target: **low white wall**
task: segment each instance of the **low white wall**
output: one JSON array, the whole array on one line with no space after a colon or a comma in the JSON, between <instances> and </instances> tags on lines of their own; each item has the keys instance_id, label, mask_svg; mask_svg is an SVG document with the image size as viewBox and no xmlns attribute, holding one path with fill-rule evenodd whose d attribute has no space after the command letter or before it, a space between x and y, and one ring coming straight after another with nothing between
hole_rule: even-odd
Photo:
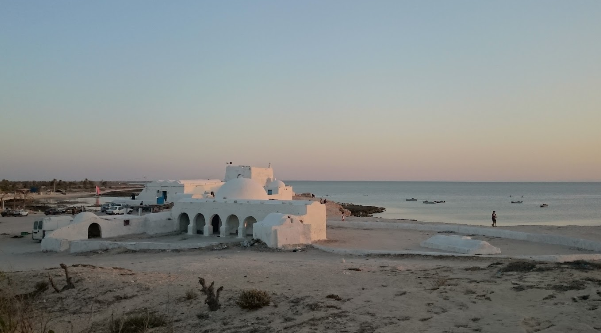
<instances>
[{"instance_id":1,"label":"low white wall","mask_svg":"<svg viewBox=\"0 0 601 333\"><path fill-rule=\"evenodd\" d=\"M313 203L307 206L307 211L305 215L300 217L304 224L311 226L311 241L326 240L327 238L327 226L326 209L326 205L320 203L314 200Z\"/></svg>"},{"instance_id":2,"label":"low white wall","mask_svg":"<svg viewBox=\"0 0 601 333\"><path fill-rule=\"evenodd\" d=\"M462 234L474 234L492 237L496 237L527 241L540 243L560 245L570 247L601 252L601 242L555 235L526 233L495 228L486 228L470 226L446 224L419 224L403 223L381 222L354 222L329 221L328 225L337 227L358 228L404 229L428 231L452 231Z\"/></svg>"},{"instance_id":3,"label":"low white wall","mask_svg":"<svg viewBox=\"0 0 601 333\"><path fill-rule=\"evenodd\" d=\"M95 241L81 240L71 242L70 249L70 253L78 253L94 251L103 251L118 248L123 248L134 251L153 250L177 250L192 249L210 247L220 244L219 242L207 243L186 243L182 244L172 243L144 242L124 242L102 241Z\"/></svg>"},{"instance_id":4,"label":"low white wall","mask_svg":"<svg viewBox=\"0 0 601 333\"><path fill-rule=\"evenodd\" d=\"M276 245L277 248L283 248L294 245L307 244L311 244L311 225L305 225L299 222L300 223L290 223L284 224L278 227L274 228L276 235L277 244Z\"/></svg>"},{"instance_id":5,"label":"low white wall","mask_svg":"<svg viewBox=\"0 0 601 333\"><path fill-rule=\"evenodd\" d=\"M43 252L51 251L52 252L58 252L65 251L69 249L69 241L64 239L59 239L48 237L45 238L41 240L41 248Z\"/></svg>"},{"instance_id":6,"label":"low white wall","mask_svg":"<svg viewBox=\"0 0 601 333\"><path fill-rule=\"evenodd\" d=\"M268 246L272 248L282 248L293 245L307 244L311 244L311 225L307 225L302 222L301 221L299 216L290 215L278 213L273 213L268 215L265 219L255 224L253 231L253 238L262 240Z\"/></svg>"},{"instance_id":7,"label":"low white wall","mask_svg":"<svg viewBox=\"0 0 601 333\"><path fill-rule=\"evenodd\" d=\"M453 252L462 253L473 255L492 254L497 254L502 253L500 249L491 245L487 242L478 240L474 240L466 236L459 236L453 235L449 236L443 235L436 235L424 241L420 245L423 247L436 249Z\"/></svg>"},{"instance_id":8,"label":"low white wall","mask_svg":"<svg viewBox=\"0 0 601 333\"><path fill-rule=\"evenodd\" d=\"M140 216L134 215L104 216L100 217L88 212L77 214L72 223L68 225L55 230L44 238L41 245L42 251L63 251L68 249L70 241L88 239L88 230L90 226L95 223L99 225L101 233L101 238L108 238L134 234L162 234L177 231L177 222L169 219L171 218L170 212L165 212Z\"/></svg>"}]
</instances>

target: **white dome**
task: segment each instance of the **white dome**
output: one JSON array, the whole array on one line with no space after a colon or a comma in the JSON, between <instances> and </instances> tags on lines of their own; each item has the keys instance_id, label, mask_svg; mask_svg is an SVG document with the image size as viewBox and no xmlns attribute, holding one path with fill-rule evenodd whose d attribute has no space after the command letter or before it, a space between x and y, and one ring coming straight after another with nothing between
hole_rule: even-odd
<instances>
[{"instance_id":1,"label":"white dome","mask_svg":"<svg viewBox=\"0 0 601 333\"><path fill-rule=\"evenodd\" d=\"M230 180L220 187L215 196L216 199L229 199L254 200L269 200L269 199L265 190L262 186L255 181L247 178L236 178L231 180Z\"/></svg>"},{"instance_id":2,"label":"white dome","mask_svg":"<svg viewBox=\"0 0 601 333\"><path fill-rule=\"evenodd\" d=\"M275 189L283 187L285 187L285 185L282 181L278 180L274 180L270 182L267 187L270 189Z\"/></svg>"},{"instance_id":3,"label":"white dome","mask_svg":"<svg viewBox=\"0 0 601 333\"><path fill-rule=\"evenodd\" d=\"M91 219L95 219L99 217L95 214L90 212L82 212L78 214L73 218L73 224L80 223Z\"/></svg>"}]
</instances>

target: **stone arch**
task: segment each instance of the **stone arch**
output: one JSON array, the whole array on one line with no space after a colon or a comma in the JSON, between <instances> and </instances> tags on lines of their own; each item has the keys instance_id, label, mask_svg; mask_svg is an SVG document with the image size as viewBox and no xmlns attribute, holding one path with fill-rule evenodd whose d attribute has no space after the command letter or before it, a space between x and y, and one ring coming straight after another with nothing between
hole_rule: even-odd
<instances>
[{"instance_id":1,"label":"stone arch","mask_svg":"<svg viewBox=\"0 0 601 333\"><path fill-rule=\"evenodd\" d=\"M188 227L190 223L190 219L187 213L181 213L178 218L179 226L178 232L186 232L188 231Z\"/></svg>"},{"instance_id":2,"label":"stone arch","mask_svg":"<svg viewBox=\"0 0 601 333\"><path fill-rule=\"evenodd\" d=\"M88 239L97 238L102 238L101 228L99 224L97 223L91 223L88 228Z\"/></svg>"},{"instance_id":3,"label":"stone arch","mask_svg":"<svg viewBox=\"0 0 601 333\"><path fill-rule=\"evenodd\" d=\"M216 214L211 217L211 220L212 234L219 234L222 223L221 219L218 214Z\"/></svg>"},{"instance_id":4,"label":"stone arch","mask_svg":"<svg viewBox=\"0 0 601 333\"><path fill-rule=\"evenodd\" d=\"M200 213L199 213L195 216L194 220L194 224L195 230L191 231L194 233L199 234L203 234L204 232L205 223L206 223L204 215Z\"/></svg>"},{"instance_id":5,"label":"stone arch","mask_svg":"<svg viewBox=\"0 0 601 333\"><path fill-rule=\"evenodd\" d=\"M237 216L233 214L227 217L225 226L225 236L230 235L237 235L238 231L239 224L239 220Z\"/></svg>"},{"instance_id":6,"label":"stone arch","mask_svg":"<svg viewBox=\"0 0 601 333\"><path fill-rule=\"evenodd\" d=\"M253 228L254 224L258 221L252 216L250 216L244 219L244 225L245 235L253 236Z\"/></svg>"}]
</instances>

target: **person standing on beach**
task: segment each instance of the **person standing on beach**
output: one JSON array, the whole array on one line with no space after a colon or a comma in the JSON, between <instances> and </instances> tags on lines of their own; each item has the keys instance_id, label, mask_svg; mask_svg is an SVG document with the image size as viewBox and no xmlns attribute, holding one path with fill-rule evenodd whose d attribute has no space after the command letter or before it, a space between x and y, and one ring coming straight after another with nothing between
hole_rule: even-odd
<instances>
[{"instance_id":1,"label":"person standing on beach","mask_svg":"<svg viewBox=\"0 0 601 333\"><path fill-rule=\"evenodd\" d=\"M492 214L492 226L495 227L496 227L496 224L497 216L495 211L493 211Z\"/></svg>"}]
</instances>

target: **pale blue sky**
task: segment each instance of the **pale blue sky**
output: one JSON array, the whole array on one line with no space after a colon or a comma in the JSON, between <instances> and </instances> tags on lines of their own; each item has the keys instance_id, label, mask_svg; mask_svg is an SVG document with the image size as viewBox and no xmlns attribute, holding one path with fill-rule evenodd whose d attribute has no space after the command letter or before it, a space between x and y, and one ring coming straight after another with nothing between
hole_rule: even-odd
<instances>
[{"instance_id":1,"label":"pale blue sky","mask_svg":"<svg viewBox=\"0 0 601 333\"><path fill-rule=\"evenodd\" d=\"M271 162L279 178L309 180L601 181L601 1L176 1L10 1L0 0L0 179L89 179L223 178L225 161L262 167Z\"/></svg>"}]
</instances>

